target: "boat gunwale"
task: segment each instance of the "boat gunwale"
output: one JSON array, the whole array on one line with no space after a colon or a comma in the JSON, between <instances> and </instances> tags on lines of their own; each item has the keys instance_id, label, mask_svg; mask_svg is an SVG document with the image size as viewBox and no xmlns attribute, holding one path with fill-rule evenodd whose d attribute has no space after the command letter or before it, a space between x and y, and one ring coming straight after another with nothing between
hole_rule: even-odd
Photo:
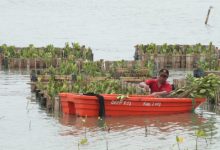
<instances>
[{"instance_id":1,"label":"boat gunwale","mask_svg":"<svg viewBox=\"0 0 220 150\"><path fill-rule=\"evenodd\" d=\"M194 100L197 102L202 102L206 101L206 98L159 98L150 96L140 95L130 95L132 96L128 96L128 98L125 98L121 100L124 101L141 102L171 102L192 103L193 99ZM72 98L71 101L76 101L77 99L84 100L97 100L99 99L95 96L90 96L81 94L69 93L60 93L59 96L63 97L67 97L67 96ZM116 97L122 94L99 94L105 97L105 101L121 101ZM66 101L70 101L69 99L67 100L63 100Z\"/></svg>"}]
</instances>

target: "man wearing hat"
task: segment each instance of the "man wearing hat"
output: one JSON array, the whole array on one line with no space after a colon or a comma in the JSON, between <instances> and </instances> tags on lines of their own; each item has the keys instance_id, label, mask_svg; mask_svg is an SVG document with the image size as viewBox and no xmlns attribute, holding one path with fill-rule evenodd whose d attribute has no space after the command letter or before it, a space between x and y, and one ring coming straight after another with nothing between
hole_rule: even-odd
<instances>
[{"instance_id":1,"label":"man wearing hat","mask_svg":"<svg viewBox=\"0 0 220 150\"><path fill-rule=\"evenodd\" d=\"M151 95L157 97L162 97L168 94L172 91L172 87L167 81L167 79L169 75L169 71L166 69L162 69L159 71L159 75L157 79L149 79L144 82L141 82L139 85L140 87L146 89L144 90L149 91L150 88Z\"/></svg>"}]
</instances>

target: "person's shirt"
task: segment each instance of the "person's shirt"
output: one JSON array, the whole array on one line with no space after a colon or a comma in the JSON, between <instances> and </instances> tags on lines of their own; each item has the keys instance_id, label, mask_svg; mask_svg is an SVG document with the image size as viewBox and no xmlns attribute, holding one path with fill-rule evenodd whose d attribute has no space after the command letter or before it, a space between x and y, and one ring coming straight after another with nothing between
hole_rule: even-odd
<instances>
[{"instance_id":1,"label":"person's shirt","mask_svg":"<svg viewBox=\"0 0 220 150\"><path fill-rule=\"evenodd\" d=\"M149 79L144 82L148 85L149 85L150 90L151 88L151 93L157 92L161 92L164 91L168 92L168 93L172 91L172 87L167 81L163 84L161 84L160 88L158 85L158 79Z\"/></svg>"}]
</instances>

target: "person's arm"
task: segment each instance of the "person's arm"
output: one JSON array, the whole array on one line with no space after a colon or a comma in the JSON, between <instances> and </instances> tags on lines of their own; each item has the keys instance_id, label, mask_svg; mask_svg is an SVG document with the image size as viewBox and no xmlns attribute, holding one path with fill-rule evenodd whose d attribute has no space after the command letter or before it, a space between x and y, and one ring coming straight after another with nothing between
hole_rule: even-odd
<instances>
[{"instance_id":1,"label":"person's arm","mask_svg":"<svg viewBox=\"0 0 220 150\"><path fill-rule=\"evenodd\" d=\"M163 91L159 92L155 92L151 94L151 96L158 97L163 97L169 94L167 91Z\"/></svg>"},{"instance_id":2,"label":"person's arm","mask_svg":"<svg viewBox=\"0 0 220 150\"><path fill-rule=\"evenodd\" d=\"M149 84L148 86L145 82L141 82L140 84L139 82L139 87L143 88L147 91L149 91Z\"/></svg>"},{"instance_id":3,"label":"person's arm","mask_svg":"<svg viewBox=\"0 0 220 150\"><path fill-rule=\"evenodd\" d=\"M164 90L164 91L159 92L155 92L151 94L152 96L159 97L164 97L169 94L172 90L172 86L169 84L167 84Z\"/></svg>"}]
</instances>

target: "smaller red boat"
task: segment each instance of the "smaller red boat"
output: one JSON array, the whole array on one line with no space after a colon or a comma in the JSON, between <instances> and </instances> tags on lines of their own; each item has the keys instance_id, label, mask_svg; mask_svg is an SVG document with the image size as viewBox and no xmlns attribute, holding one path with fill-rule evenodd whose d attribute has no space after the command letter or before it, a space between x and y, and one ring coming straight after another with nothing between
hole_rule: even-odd
<instances>
[{"instance_id":1,"label":"smaller red boat","mask_svg":"<svg viewBox=\"0 0 220 150\"><path fill-rule=\"evenodd\" d=\"M124 116L145 115L170 114L190 112L196 108L207 99L205 98L158 98L150 96L142 95L131 95L123 97L119 94L110 94L92 95L92 96L80 94L68 93L61 93L59 94L61 101L62 109L63 113L75 115L80 116L89 116L87 117L96 116L100 116L100 110L104 111L104 116ZM100 95L104 102L100 106Z\"/></svg>"}]
</instances>

